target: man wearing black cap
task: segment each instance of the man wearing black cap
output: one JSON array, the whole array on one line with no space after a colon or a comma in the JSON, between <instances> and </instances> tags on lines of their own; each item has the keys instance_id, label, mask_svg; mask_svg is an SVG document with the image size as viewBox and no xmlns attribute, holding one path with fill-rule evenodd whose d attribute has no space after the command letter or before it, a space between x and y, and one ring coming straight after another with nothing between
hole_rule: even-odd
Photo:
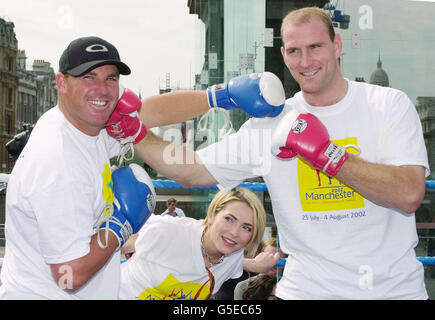
<instances>
[{"instance_id":1,"label":"man wearing black cap","mask_svg":"<svg viewBox=\"0 0 435 320\"><path fill-rule=\"evenodd\" d=\"M59 72L77 77L82 75L97 67L104 65L115 65L118 69L120 74L129 75L131 72L130 68L124 63L120 61L120 57L116 48L108 42L98 37L86 37L82 38L79 38L71 42L62 55L59 62Z\"/></svg>"},{"instance_id":2,"label":"man wearing black cap","mask_svg":"<svg viewBox=\"0 0 435 320\"><path fill-rule=\"evenodd\" d=\"M61 56L56 81L58 88L58 105L48 111L39 119L27 144L20 155L10 176L6 204L6 250L1 276L0 299L116 299L118 295L118 285L120 262L119 248L132 232L124 225L120 226L111 215L110 208L114 207L113 183L109 160L121 151L120 143L108 135L104 129L116 105L133 116L143 105L133 92L120 88L119 80L120 74L127 75L131 72L129 67L121 61L117 50L112 44L98 37L84 37L72 41ZM190 108L178 100L178 104L171 109L183 108L183 112L165 112L165 106L158 105L158 113L151 104L146 111L149 127L187 120L195 115L185 111ZM191 93L191 97L196 96L196 104L189 99L189 104L207 110L208 106L205 92ZM146 133L145 125L138 119L129 129L137 131L137 137L143 137ZM125 219L133 225L141 225L142 221L130 221L137 219L134 212ZM102 221L109 221L107 229ZM126 196L135 197L135 192Z\"/></svg>"},{"instance_id":3,"label":"man wearing black cap","mask_svg":"<svg viewBox=\"0 0 435 320\"><path fill-rule=\"evenodd\" d=\"M238 77L231 93L231 82L223 87L214 87L207 91L182 91L148 98L141 101L131 90L123 89L119 82L120 74L127 75L131 72L129 67L121 61L118 51L112 44L98 37L84 37L72 41L61 56L56 81L58 88L58 105L45 113L38 121L10 176L6 202L6 249L1 276L0 299L117 299L120 262L119 248L146 219L126 210L119 210L113 191L116 181L111 179L110 158L125 154L126 147L131 147L145 137L148 128L186 121L206 112L212 107L220 106L228 109L241 108L253 116L276 116L282 109L284 98L282 85L276 77L269 81L271 74L264 76L257 74ZM135 192L124 195L127 200L140 202ZM117 214L122 215L124 223L119 220ZM244 92L254 89L256 94Z\"/></svg>"}]
</instances>

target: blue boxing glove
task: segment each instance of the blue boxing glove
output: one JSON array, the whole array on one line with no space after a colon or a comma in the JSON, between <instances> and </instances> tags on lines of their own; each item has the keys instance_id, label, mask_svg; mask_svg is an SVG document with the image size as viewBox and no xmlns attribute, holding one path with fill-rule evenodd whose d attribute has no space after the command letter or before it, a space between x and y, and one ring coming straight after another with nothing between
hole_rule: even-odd
<instances>
[{"instance_id":1,"label":"blue boxing glove","mask_svg":"<svg viewBox=\"0 0 435 320\"><path fill-rule=\"evenodd\" d=\"M144 169L140 166L134 163L129 165L115 170L112 174L114 193L114 198L113 213L105 219L104 227L100 225L99 229L106 229L106 246L108 238L107 230L111 231L117 236L119 243L118 250L126 242L131 235L139 231L139 230L154 211L156 203L156 193L152 181ZM101 247L105 247L101 242L98 236L98 242Z\"/></svg>"},{"instance_id":2,"label":"blue boxing glove","mask_svg":"<svg viewBox=\"0 0 435 320\"><path fill-rule=\"evenodd\" d=\"M285 100L285 94L283 86L278 77L272 73L267 72L240 76L232 79L227 83L214 85L207 89L208 100L210 107L220 107L228 110L238 108L243 110L251 116L260 118L265 117L274 117L280 114L284 106Z\"/></svg>"}]
</instances>

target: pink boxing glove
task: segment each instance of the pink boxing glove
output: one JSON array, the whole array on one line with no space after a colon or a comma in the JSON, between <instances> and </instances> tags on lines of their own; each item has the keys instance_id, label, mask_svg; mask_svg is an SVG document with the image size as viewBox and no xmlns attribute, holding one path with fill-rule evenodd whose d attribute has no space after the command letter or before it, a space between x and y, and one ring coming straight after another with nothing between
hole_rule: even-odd
<instances>
[{"instance_id":1,"label":"pink boxing glove","mask_svg":"<svg viewBox=\"0 0 435 320\"><path fill-rule=\"evenodd\" d=\"M331 176L335 176L349 156L348 152L343 148L330 141L329 134L326 128L317 117L309 113L300 113L293 109L281 119L272 137L272 153L277 157L281 159L290 159L298 155L315 168L321 170Z\"/></svg>"},{"instance_id":2,"label":"pink boxing glove","mask_svg":"<svg viewBox=\"0 0 435 320\"><path fill-rule=\"evenodd\" d=\"M141 101L134 92L119 85L119 99L117 105L108 120L106 127L108 134L118 140L122 144L126 144L131 142L135 144L142 140L146 135L147 131L145 126L141 121L138 113L142 105Z\"/></svg>"}]
</instances>

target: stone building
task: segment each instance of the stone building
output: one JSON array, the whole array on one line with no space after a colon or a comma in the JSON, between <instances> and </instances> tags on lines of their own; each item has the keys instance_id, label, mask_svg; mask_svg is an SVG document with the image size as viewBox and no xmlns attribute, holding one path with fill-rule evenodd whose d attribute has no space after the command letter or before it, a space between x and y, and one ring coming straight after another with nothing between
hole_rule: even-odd
<instances>
[{"instance_id":1,"label":"stone building","mask_svg":"<svg viewBox=\"0 0 435 320\"><path fill-rule=\"evenodd\" d=\"M17 64L18 44L14 29L14 23L1 18L0 19L0 172L9 171L11 168L11 164L6 150L4 146L14 135L16 132L17 106L18 100L18 79Z\"/></svg>"},{"instance_id":2,"label":"stone building","mask_svg":"<svg viewBox=\"0 0 435 320\"><path fill-rule=\"evenodd\" d=\"M37 90L36 75L31 71L26 69L26 62L27 58L26 55L25 50L19 50L18 55L17 69L19 78L18 93L17 120L17 125L19 130L23 125L28 124L35 124L38 118L37 115Z\"/></svg>"},{"instance_id":3,"label":"stone building","mask_svg":"<svg viewBox=\"0 0 435 320\"><path fill-rule=\"evenodd\" d=\"M422 126L424 137L425 142L428 153L429 164L431 168L431 175L428 179L435 180L435 117L435 97L426 97L418 96L417 101L416 108L420 118Z\"/></svg>"},{"instance_id":4,"label":"stone building","mask_svg":"<svg viewBox=\"0 0 435 320\"><path fill-rule=\"evenodd\" d=\"M37 95L37 118L38 118L49 109L53 107L57 104L57 88L55 78L55 74L53 68L49 62L40 59L38 60L34 60L32 67L32 73L36 75Z\"/></svg>"},{"instance_id":5,"label":"stone building","mask_svg":"<svg viewBox=\"0 0 435 320\"><path fill-rule=\"evenodd\" d=\"M0 172L11 172L14 163L7 153L5 146L15 135L23 130L23 125L35 124L39 117L49 109L57 104L57 89L55 81L55 73L49 62L42 60L34 60L31 71L26 68L27 62L27 58L25 50L18 50L18 43L14 29L14 23L0 18Z\"/></svg>"}]
</instances>

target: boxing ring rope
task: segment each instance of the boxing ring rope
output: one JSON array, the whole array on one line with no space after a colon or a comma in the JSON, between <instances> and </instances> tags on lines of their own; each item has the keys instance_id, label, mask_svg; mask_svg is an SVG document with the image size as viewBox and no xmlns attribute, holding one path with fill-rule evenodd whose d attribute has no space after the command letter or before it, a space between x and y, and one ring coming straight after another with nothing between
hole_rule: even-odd
<instances>
[{"instance_id":1,"label":"boxing ring rope","mask_svg":"<svg viewBox=\"0 0 435 320\"><path fill-rule=\"evenodd\" d=\"M218 187L216 185L196 187L185 187L178 183L174 181L170 180L152 180L153 184L156 189L162 188L173 189L187 189L214 190L218 190ZM267 187L264 183L256 182L246 182L239 184L238 188L239 187L243 187L248 189L252 191L267 191Z\"/></svg>"},{"instance_id":2,"label":"boxing ring rope","mask_svg":"<svg viewBox=\"0 0 435 320\"><path fill-rule=\"evenodd\" d=\"M216 185L199 187L184 187L180 184L174 181L170 180L160 180L156 179L152 180L153 184L156 189L166 188L167 189L191 189L214 190L218 190L218 187ZM243 182L237 187L243 187L248 189L252 191L267 191L267 187L266 187L265 183L255 182ZM416 257L423 265L431 266L435 266L435 257ZM435 189L435 180L426 180L426 189L431 189L431 190ZM278 261L278 266L285 266L286 258L280 258L279 263Z\"/></svg>"},{"instance_id":3,"label":"boxing ring rope","mask_svg":"<svg viewBox=\"0 0 435 320\"><path fill-rule=\"evenodd\" d=\"M187 189L218 190L218 187L216 185L196 187L185 187L178 183L174 181L170 180L161 180L155 179L151 181L156 189L162 188L173 189ZM255 191L267 191L267 187L266 187L265 183L255 182L244 182L240 184L239 183L238 187L244 187L250 190ZM426 180L426 189L435 189L435 180Z\"/></svg>"},{"instance_id":4,"label":"boxing ring rope","mask_svg":"<svg viewBox=\"0 0 435 320\"><path fill-rule=\"evenodd\" d=\"M420 261L423 265L428 266L435 266L435 257L420 257L420 256L416 258L418 259L416 260ZM279 260L277 266L280 267L284 267L287 260L286 258L279 258Z\"/></svg>"},{"instance_id":5,"label":"boxing ring rope","mask_svg":"<svg viewBox=\"0 0 435 320\"><path fill-rule=\"evenodd\" d=\"M153 179L152 181L155 188L158 189L166 188L167 189L191 189L214 190L218 190L216 185L200 187L184 187L180 184L174 181L170 180L163 180ZM239 183L239 187L244 187L250 190L255 191L267 191L267 187L266 187L265 183L255 182L244 182L240 184ZM435 266L435 257L416 257L423 265L428 266ZM435 189L435 180L426 180L426 189L431 189L431 190ZM287 259L281 258L278 263L278 266L284 266ZM0 259L0 269L1 267L3 259Z\"/></svg>"}]
</instances>

